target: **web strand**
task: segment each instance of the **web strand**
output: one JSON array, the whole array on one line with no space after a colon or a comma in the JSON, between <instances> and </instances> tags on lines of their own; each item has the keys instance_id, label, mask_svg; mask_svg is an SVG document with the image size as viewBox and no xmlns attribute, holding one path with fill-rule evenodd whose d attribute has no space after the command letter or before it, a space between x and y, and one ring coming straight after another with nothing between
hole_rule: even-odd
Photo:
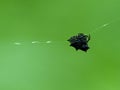
<instances>
[{"instance_id":1,"label":"web strand","mask_svg":"<svg viewBox=\"0 0 120 90\"><path fill-rule=\"evenodd\" d=\"M91 30L90 34L97 33L98 31L102 31L103 29L104 28L111 25L112 24L118 22L116 21L120 21L120 18L119 18L117 19L116 19L107 23L104 24L96 28L92 31Z\"/></svg>"}]
</instances>

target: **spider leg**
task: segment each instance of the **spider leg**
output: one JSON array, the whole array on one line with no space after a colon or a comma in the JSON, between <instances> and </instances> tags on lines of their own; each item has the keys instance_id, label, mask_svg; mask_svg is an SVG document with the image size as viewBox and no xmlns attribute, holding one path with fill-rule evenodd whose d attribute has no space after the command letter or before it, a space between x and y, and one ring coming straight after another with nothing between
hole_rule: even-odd
<instances>
[{"instance_id":1,"label":"spider leg","mask_svg":"<svg viewBox=\"0 0 120 90\"><path fill-rule=\"evenodd\" d=\"M91 39L90 34L89 34L87 42Z\"/></svg>"}]
</instances>

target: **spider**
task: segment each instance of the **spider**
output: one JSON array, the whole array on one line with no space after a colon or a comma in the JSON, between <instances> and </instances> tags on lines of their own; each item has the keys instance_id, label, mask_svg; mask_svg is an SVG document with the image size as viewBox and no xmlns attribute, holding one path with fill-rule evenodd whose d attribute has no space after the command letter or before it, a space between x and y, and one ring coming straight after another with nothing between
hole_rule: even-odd
<instances>
[{"instance_id":1,"label":"spider","mask_svg":"<svg viewBox=\"0 0 120 90\"><path fill-rule=\"evenodd\" d=\"M90 34L88 35L86 35L82 33L78 33L78 35L70 37L70 39L66 40L70 42L70 46L74 47L76 50L77 52L77 50L81 50L87 52L87 51L89 48L88 43L90 39Z\"/></svg>"}]
</instances>

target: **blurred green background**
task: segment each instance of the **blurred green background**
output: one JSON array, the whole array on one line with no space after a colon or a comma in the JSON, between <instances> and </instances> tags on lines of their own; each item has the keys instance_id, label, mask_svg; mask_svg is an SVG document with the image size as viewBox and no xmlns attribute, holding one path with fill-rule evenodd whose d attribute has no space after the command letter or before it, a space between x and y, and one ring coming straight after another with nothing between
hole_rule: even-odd
<instances>
[{"instance_id":1,"label":"blurred green background","mask_svg":"<svg viewBox=\"0 0 120 90\"><path fill-rule=\"evenodd\" d=\"M120 29L119 31L120 25L120 0L0 0L0 90L120 90L120 44ZM66 41L69 37L75 35L80 32L84 32L82 33L89 34L90 32L92 37L90 43L89 41L90 48L87 53L80 51L76 52L74 48L69 47L69 42ZM43 43L31 43L34 41L42 41ZM96 30L96 28L100 28L96 33L92 33L91 32ZM109 24L103 28L104 24L105 24ZM47 41L51 41L51 43L45 43Z\"/></svg>"}]
</instances>

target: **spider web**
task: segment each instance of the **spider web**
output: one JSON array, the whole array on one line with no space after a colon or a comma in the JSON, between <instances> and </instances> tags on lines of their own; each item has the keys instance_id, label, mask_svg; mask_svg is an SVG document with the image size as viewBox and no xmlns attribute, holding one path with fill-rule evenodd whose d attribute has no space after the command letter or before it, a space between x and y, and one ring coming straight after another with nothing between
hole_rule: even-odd
<instances>
[{"instance_id":1,"label":"spider web","mask_svg":"<svg viewBox=\"0 0 120 90\"><path fill-rule=\"evenodd\" d=\"M120 21L120 18L118 18L116 19L111 21L107 23L101 25L96 28L92 31L91 30L90 34L97 33L98 31L102 31L103 29L104 28L111 25L112 24L118 22L116 21Z\"/></svg>"}]
</instances>

